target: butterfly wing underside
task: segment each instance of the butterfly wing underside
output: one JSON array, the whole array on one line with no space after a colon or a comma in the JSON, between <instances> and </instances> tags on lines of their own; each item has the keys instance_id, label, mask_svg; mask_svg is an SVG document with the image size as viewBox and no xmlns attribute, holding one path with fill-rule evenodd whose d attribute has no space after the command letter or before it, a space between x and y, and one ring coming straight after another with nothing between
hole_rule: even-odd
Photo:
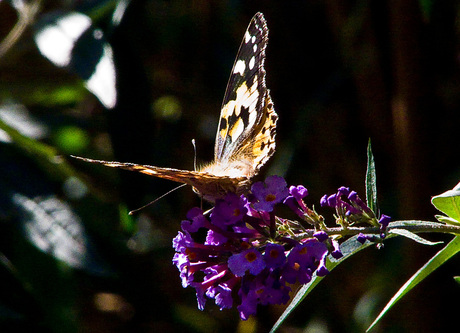
<instances>
[{"instance_id":1,"label":"butterfly wing underside","mask_svg":"<svg viewBox=\"0 0 460 333\"><path fill-rule=\"evenodd\" d=\"M272 156L275 150L275 142L277 115L274 109L265 81L266 74L264 69L265 51L268 40L268 29L262 13L257 13L252 19L246 31L241 44L231 73L224 97L215 144L215 163L228 164L235 160L243 160L250 169L249 176L255 175L263 164Z\"/></svg>"},{"instance_id":2,"label":"butterfly wing underside","mask_svg":"<svg viewBox=\"0 0 460 333\"><path fill-rule=\"evenodd\" d=\"M112 161L97 160L75 156L71 156L77 159L94 164L101 164L108 167L117 168L139 172L147 175L169 180L190 185L206 199L210 201L214 201L217 198L221 197L230 191L236 193L240 192L243 187L247 186L245 178L220 177L204 172L183 170L171 168L167 168L131 163L127 163Z\"/></svg>"}]
</instances>

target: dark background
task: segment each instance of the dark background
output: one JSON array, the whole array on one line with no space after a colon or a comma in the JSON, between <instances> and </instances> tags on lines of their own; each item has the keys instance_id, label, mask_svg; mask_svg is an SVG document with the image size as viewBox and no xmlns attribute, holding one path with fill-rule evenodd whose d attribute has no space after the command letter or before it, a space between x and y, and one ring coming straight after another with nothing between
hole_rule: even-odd
<instances>
[{"instance_id":1,"label":"dark background","mask_svg":"<svg viewBox=\"0 0 460 333\"><path fill-rule=\"evenodd\" d=\"M266 62L267 82L279 117L276 154L261 173L283 175L289 184L302 184L309 189L308 205L319 208L319 198L345 184L364 196L367 142L370 137L376 162L381 211L395 219L433 220L436 211L430 204L431 197L455 186L460 178L458 128L460 99L459 2L435 0L343 1L151 1L132 1L118 26L109 22L117 1L43 1L37 13L0 59L0 102L3 122L5 112L14 116L8 124L26 136L13 136L13 143L0 139L0 246L2 283L0 289L1 331L33 330L37 332L267 332L284 309L280 307L261 308L256 318L240 323L236 309L220 311L210 300L204 312L197 311L194 289L182 289L178 273L172 263L171 241L187 211L201 202L189 188L178 190L131 218L126 214L175 187L174 183L71 160L69 154L193 170L194 151L190 141L196 139L198 161L211 161L220 107L230 71L246 26L257 11L264 13L270 31ZM390 239L382 250L368 248L332 272L287 320L279 331L363 332L399 287L442 247L426 247L404 239ZM72 68L58 68L40 54L32 35L47 16L57 17L74 10L89 16L112 46L117 77L117 106L107 110L83 85L88 77L86 61L75 63ZM386 315L375 332L441 332L456 324L460 291L452 277L459 273L456 257L426 279ZM3 41L18 21L17 12L6 1L0 2L0 36ZM79 46L85 60L99 55L83 38ZM424 235L431 240L450 240L448 236ZM27 119L22 121L17 110L26 111ZM30 230L39 230L35 242ZM41 132L26 132L38 126Z\"/></svg>"}]
</instances>

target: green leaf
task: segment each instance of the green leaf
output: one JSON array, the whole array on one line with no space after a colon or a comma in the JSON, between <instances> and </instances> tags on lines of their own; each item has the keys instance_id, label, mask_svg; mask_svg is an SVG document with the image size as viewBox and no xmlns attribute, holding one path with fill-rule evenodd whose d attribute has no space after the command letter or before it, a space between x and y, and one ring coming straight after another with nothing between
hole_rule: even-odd
<instances>
[{"instance_id":1,"label":"green leaf","mask_svg":"<svg viewBox=\"0 0 460 333\"><path fill-rule=\"evenodd\" d=\"M456 220L458 225L460 222L460 183L458 183L453 189L445 192L439 195L433 197L431 201L434 206L439 210L444 213L452 219ZM449 223L449 220L444 222Z\"/></svg>"},{"instance_id":2,"label":"green leaf","mask_svg":"<svg viewBox=\"0 0 460 333\"><path fill-rule=\"evenodd\" d=\"M460 226L460 222L456 220L446 216L442 215L435 215L435 218L440 222L453 225Z\"/></svg>"},{"instance_id":3,"label":"green leaf","mask_svg":"<svg viewBox=\"0 0 460 333\"><path fill-rule=\"evenodd\" d=\"M389 230L389 233L398 235L403 236L419 243L425 245L436 245L444 243L441 241L437 242L433 242L429 241L410 231L406 229L393 229Z\"/></svg>"},{"instance_id":4,"label":"green leaf","mask_svg":"<svg viewBox=\"0 0 460 333\"><path fill-rule=\"evenodd\" d=\"M319 283L323 278L315 275L308 284L302 286L278 320L273 327L270 332L275 332L289 315L303 300ZM340 264L344 261L349 258L356 253L374 244L370 242L367 242L363 245L357 241L357 236L355 236L342 243L340 247L343 255L343 257L339 259L335 259L329 256L326 264L326 266L330 272L331 271Z\"/></svg>"},{"instance_id":5,"label":"green leaf","mask_svg":"<svg viewBox=\"0 0 460 333\"><path fill-rule=\"evenodd\" d=\"M70 165L59 159L57 149L53 147L30 138L22 134L16 129L0 119L0 129L4 131L19 149L36 161L51 177L49 178L64 181L75 174L74 170L72 169Z\"/></svg>"},{"instance_id":6,"label":"green leaf","mask_svg":"<svg viewBox=\"0 0 460 333\"><path fill-rule=\"evenodd\" d=\"M57 147L62 151L69 153L75 153L83 151L84 149L88 147L90 141L89 136L84 130L76 126L61 126L54 136L54 141Z\"/></svg>"},{"instance_id":7,"label":"green leaf","mask_svg":"<svg viewBox=\"0 0 460 333\"><path fill-rule=\"evenodd\" d=\"M439 267L445 262L456 254L460 251L460 237L457 236L431 259L410 278L398 291L392 298L388 304L384 308L375 320L370 326L367 331L370 331L387 312L407 293L416 286L420 282L424 280L428 275Z\"/></svg>"},{"instance_id":8,"label":"green leaf","mask_svg":"<svg viewBox=\"0 0 460 333\"><path fill-rule=\"evenodd\" d=\"M366 188L366 200L367 204L372 211L378 216L380 215L379 212L377 197L376 173L374 157L372 153L371 144L371 140L369 139L367 150L367 167L365 184Z\"/></svg>"}]
</instances>

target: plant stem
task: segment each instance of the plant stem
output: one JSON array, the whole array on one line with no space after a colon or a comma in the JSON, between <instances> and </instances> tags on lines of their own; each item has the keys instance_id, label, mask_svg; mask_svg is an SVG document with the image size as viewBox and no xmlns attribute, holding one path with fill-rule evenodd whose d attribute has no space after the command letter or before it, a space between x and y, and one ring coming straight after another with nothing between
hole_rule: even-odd
<instances>
[{"instance_id":1,"label":"plant stem","mask_svg":"<svg viewBox=\"0 0 460 333\"><path fill-rule=\"evenodd\" d=\"M402 220L400 221L396 221L389 223L387 230L396 229L404 229L416 233L423 233L432 232L439 233L460 234L460 227L458 226L450 225L438 222L434 222L417 220ZM327 228L323 230L329 235L352 236L360 233L367 234L380 234L380 229L377 227L352 227L350 226L345 229L339 227ZM306 232L296 235L302 237L312 237L315 230L307 230Z\"/></svg>"}]
</instances>

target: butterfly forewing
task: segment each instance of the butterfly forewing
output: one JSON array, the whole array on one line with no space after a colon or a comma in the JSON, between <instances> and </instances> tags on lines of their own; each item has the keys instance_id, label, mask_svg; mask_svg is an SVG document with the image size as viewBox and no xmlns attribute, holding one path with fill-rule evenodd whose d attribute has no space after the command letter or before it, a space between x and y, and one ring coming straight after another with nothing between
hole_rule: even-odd
<instances>
[{"instance_id":1,"label":"butterfly forewing","mask_svg":"<svg viewBox=\"0 0 460 333\"><path fill-rule=\"evenodd\" d=\"M236 157L248 159L254 174L260 167L274 153L274 138L277 118L265 82L265 71L264 67L265 51L268 40L268 30L265 19L261 13L257 13L252 19L245 33L232 70L224 97L215 145L215 162L223 164L227 163ZM272 136L268 141L266 129L268 123L265 118L268 111L272 120L269 121L272 125L269 131ZM252 156L258 157L252 160Z\"/></svg>"}]
</instances>

